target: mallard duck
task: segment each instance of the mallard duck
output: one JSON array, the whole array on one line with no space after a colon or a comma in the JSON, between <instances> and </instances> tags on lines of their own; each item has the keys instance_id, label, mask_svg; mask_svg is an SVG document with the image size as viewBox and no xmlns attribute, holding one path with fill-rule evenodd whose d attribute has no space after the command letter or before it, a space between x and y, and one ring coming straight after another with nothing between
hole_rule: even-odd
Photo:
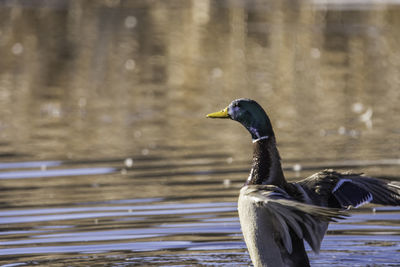
<instances>
[{"instance_id":1,"label":"mallard duck","mask_svg":"<svg viewBox=\"0 0 400 267\"><path fill-rule=\"evenodd\" d=\"M308 243L314 252L318 253L329 222L344 218L349 215L344 211L352 207L358 207L367 203L372 203L386 205L400 205L400 191L398 186L379 179L368 177L353 173L341 173L331 170L324 170L298 182L288 183L285 179L282 167L273 129L269 118L264 110L256 101L248 99L237 99L221 111L206 115L210 118L228 118L239 122L250 132L254 147L252 168L245 184L240 191L238 203L238 210L242 232L252 261L255 266L270 266L274 267L285 266L309 266L309 260L304 245L304 240Z\"/></svg>"}]
</instances>

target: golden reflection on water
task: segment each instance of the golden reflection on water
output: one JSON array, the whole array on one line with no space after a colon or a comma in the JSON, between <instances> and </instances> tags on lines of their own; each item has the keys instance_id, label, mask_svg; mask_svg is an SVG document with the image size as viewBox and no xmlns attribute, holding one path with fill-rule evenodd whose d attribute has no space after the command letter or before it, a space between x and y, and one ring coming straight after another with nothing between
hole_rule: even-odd
<instances>
[{"instance_id":1,"label":"golden reflection on water","mask_svg":"<svg viewBox=\"0 0 400 267\"><path fill-rule=\"evenodd\" d=\"M80 158L95 155L122 155L150 145L168 143L180 146L198 142L221 142L234 143L246 150L248 141L238 125L212 122L203 119L206 113L239 97L255 98L268 109L277 132L285 158L305 156L311 158L326 155L324 147L329 147L329 158L364 158L397 157L399 149L399 81L400 59L397 54L399 41L397 5L373 5L358 9L329 9L321 3L315 5L309 1L294 2L265 1L158 1L112 2L58 1L59 5L26 5L10 4L2 6L0 82L0 121L3 153L49 158ZM209 136L212 131L230 133ZM287 142L297 145L282 147ZM322 148L311 141L322 143Z\"/></svg>"},{"instance_id":2,"label":"golden reflection on water","mask_svg":"<svg viewBox=\"0 0 400 267\"><path fill-rule=\"evenodd\" d=\"M301 173L303 177L327 166L358 167L370 175L398 177L400 150L400 30L400 10L398 5L386 3L337 4L333 1L221 1L217 0L191 1L66 1L1 1L0 9L0 159L5 162L49 160L65 160L63 164L54 168L115 167L119 172L95 176L2 180L1 185L5 189L0 199L4 207L45 207L90 202L150 197L154 198L200 202L235 201L238 190L247 175L251 150L249 135L239 124L227 121L207 120L204 115L226 106L233 99L243 97L255 99L265 107L275 128L281 154L286 168L306 166ZM126 157L133 157L133 166L123 166ZM294 178L300 173L288 171L288 178Z\"/></svg>"}]
</instances>

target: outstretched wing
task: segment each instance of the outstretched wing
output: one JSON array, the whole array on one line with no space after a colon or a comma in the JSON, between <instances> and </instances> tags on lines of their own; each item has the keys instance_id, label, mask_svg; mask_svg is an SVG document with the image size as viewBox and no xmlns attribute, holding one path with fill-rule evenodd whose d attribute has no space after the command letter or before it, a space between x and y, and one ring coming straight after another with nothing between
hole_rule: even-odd
<instances>
[{"instance_id":1,"label":"outstretched wing","mask_svg":"<svg viewBox=\"0 0 400 267\"><path fill-rule=\"evenodd\" d=\"M313 201L322 201L327 203L321 203L321 205L338 208L343 208L358 207L367 203L371 203L385 205L400 205L400 187L393 183L389 183L386 181L353 173L341 173L329 170L325 170L314 175L298 183L303 187Z\"/></svg>"},{"instance_id":2,"label":"outstretched wing","mask_svg":"<svg viewBox=\"0 0 400 267\"><path fill-rule=\"evenodd\" d=\"M251 198L254 203L264 209L268 212L273 223L274 232L278 233L287 251L292 254L292 243L289 228L301 239L305 239L315 252L319 252L320 246L323 238L325 234L328 222L343 218L348 215L336 209L328 208L302 203L292 199L285 191L277 187L269 185L248 186L243 188L244 192L240 192Z\"/></svg>"}]
</instances>

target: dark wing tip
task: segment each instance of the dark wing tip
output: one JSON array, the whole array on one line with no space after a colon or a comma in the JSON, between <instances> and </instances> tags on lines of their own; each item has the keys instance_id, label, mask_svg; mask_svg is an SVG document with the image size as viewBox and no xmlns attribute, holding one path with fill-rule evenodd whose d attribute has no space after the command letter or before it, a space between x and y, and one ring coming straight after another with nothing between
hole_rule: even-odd
<instances>
[{"instance_id":1,"label":"dark wing tip","mask_svg":"<svg viewBox=\"0 0 400 267\"><path fill-rule=\"evenodd\" d=\"M357 176L349 176L348 178L340 179L332 191L332 193L343 208L356 207L356 208L367 203L371 203L385 205L393 205L395 206L400 205L400 186L378 179L369 177Z\"/></svg>"}]
</instances>

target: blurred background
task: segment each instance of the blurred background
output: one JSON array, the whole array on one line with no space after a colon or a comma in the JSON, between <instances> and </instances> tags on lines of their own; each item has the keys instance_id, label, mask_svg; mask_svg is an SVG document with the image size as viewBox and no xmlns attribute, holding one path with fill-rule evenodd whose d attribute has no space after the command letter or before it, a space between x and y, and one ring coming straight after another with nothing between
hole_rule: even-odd
<instances>
[{"instance_id":1,"label":"blurred background","mask_svg":"<svg viewBox=\"0 0 400 267\"><path fill-rule=\"evenodd\" d=\"M325 168L348 169L394 180L400 180L400 1L348 0L271 1L209 0L130 1L118 0L85 1L77 0L0 0L0 231L0 255L7 255L3 263L24 265L54 263L75 265L91 263L167 265L181 263L214 265L232 263L245 266L250 263L241 235L236 213L236 198L249 170L252 149L250 136L242 126L231 121L206 119L205 115L223 108L236 98L245 97L254 99L267 109L274 127L287 178L295 180ZM365 209L355 221L331 227L325 249L331 252L310 258L314 264L331 266L341 257L341 264L353 263L400 262L396 253L400 246L400 210L381 209L380 226L370 222L370 209ZM338 240L367 240L350 242L345 248L332 245Z\"/></svg>"}]
</instances>

